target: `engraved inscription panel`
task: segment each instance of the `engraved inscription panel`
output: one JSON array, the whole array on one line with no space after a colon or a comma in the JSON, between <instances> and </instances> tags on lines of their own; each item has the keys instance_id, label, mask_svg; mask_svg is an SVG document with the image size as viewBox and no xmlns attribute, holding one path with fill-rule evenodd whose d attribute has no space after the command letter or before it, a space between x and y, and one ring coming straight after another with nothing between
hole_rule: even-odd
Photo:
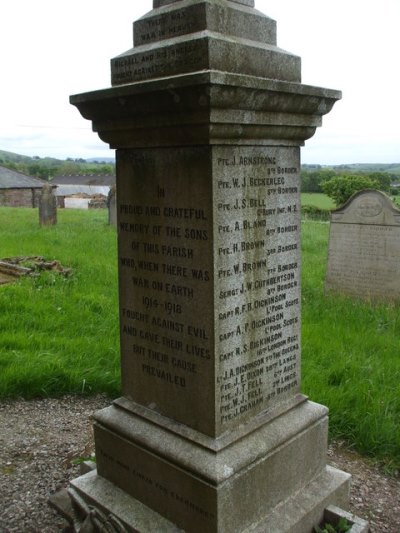
<instances>
[{"instance_id":1,"label":"engraved inscription panel","mask_svg":"<svg viewBox=\"0 0 400 533\"><path fill-rule=\"evenodd\" d=\"M332 223L329 248L329 256L326 283L326 289L364 298L391 299L400 299L400 226L369 225Z\"/></svg>"},{"instance_id":2,"label":"engraved inscription panel","mask_svg":"<svg viewBox=\"0 0 400 533\"><path fill-rule=\"evenodd\" d=\"M384 193L374 190L366 190L358 193L342 207L333 212L330 229L329 253L326 280L326 289L356 297L377 299L400 300L400 211Z\"/></svg>"},{"instance_id":3,"label":"engraved inscription panel","mask_svg":"<svg viewBox=\"0 0 400 533\"><path fill-rule=\"evenodd\" d=\"M188 3L183 3L183 7L171 6L167 9L152 11L134 23L134 46L136 47L195 33L207 30L213 32L276 45L276 23L256 11L240 9L236 3L210 3L206 2Z\"/></svg>"},{"instance_id":4,"label":"engraved inscription panel","mask_svg":"<svg viewBox=\"0 0 400 533\"><path fill-rule=\"evenodd\" d=\"M101 430L95 431L101 434L101 441L95 452L99 457L98 471L100 475L112 481L128 493L172 521L177 521L188 530L199 532L215 531L216 518L218 513L215 492L211 486L195 476L191 477L169 463L122 439L115 438L114 434Z\"/></svg>"},{"instance_id":5,"label":"engraved inscription panel","mask_svg":"<svg viewBox=\"0 0 400 533\"><path fill-rule=\"evenodd\" d=\"M201 31L206 29L206 18L204 6L200 4L192 6L188 6L182 9L177 9L159 14L155 14L139 20L134 23L134 45L139 46L158 41L196 32Z\"/></svg>"},{"instance_id":6,"label":"engraved inscription panel","mask_svg":"<svg viewBox=\"0 0 400 533\"><path fill-rule=\"evenodd\" d=\"M213 160L215 196L214 248L216 289L215 296L215 333L217 368L216 382L217 400L217 422L221 431L231 428L298 392L300 387L300 248L299 159L298 149L294 148L239 148L219 148Z\"/></svg>"},{"instance_id":7,"label":"engraved inscription panel","mask_svg":"<svg viewBox=\"0 0 400 533\"><path fill-rule=\"evenodd\" d=\"M170 149L126 151L118 154L117 161L119 175L117 196L118 203L121 347L123 392L128 398L212 436L214 429L213 311L212 228L212 216L210 186L210 160L207 147L187 150Z\"/></svg>"},{"instance_id":8,"label":"engraved inscription panel","mask_svg":"<svg viewBox=\"0 0 400 533\"><path fill-rule=\"evenodd\" d=\"M300 255L299 156L297 148L221 147L182 149L135 150L118 153L118 172L125 177L118 180L118 210L122 375L124 396L211 436L220 434L295 395L300 390Z\"/></svg>"},{"instance_id":9,"label":"engraved inscription panel","mask_svg":"<svg viewBox=\"0 0 400 533\"><path fill-rule=\"evenodd\" d=\"M112 85L116 85L169 75L173 75L207 68L207 48L208 44L206 39L200 39L192 41L188 41L161 47L156 49L146 49L142 51L143 47L139 47L133 50L132 53L114 58L111 61Z\"/></svg>"}]
</instances>

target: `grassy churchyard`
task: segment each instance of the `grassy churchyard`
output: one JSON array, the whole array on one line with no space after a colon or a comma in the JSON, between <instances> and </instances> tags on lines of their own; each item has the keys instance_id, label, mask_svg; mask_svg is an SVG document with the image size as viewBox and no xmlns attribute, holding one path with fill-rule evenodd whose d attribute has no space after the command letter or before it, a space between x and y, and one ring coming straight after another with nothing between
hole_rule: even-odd
<instances>
[{"instance_id":1,"label":"grassy churchyard","mask_svg":"<svg viewBox=\"0 0 400 533\"><path fill-rule=\"evenodd\" d=\"M38 222L38 211L32 209L0 208L0 258L39 255L48 260L57 259L64 266L72 269L71 275L66 277L54 272L44 272L36 278L21 278L18 283L0 287L0 397L22 397L50 396L68 393L93 393L103 391L115 396L119 388L117 290L116 238L115 229L108 227L106 210L95 210L88 212L77 210L58 210L58 226L40 228Z\"/></svg>"},{"instance_id":2,"label":"grassy churchyard","mask_svg":"<svg viewBox=\"0 0 400 533\"><path fill-rule=\"evenodd\" d=\"M309 205L317 207L320 209L330 210L335 208L335 202L325 194L321 193L302 193L301 196L302 205Z\"/></svg>"},{"instance_id":3,"label":"grassy churchyard","mask_svg":"<svg viewBox=\"0 0 400 533\"><path fill-rule=\"evenodd\" d=\"M0 286L0 398L59 396L66 393L87 394L105 392L114 397L119 394L119 363L116 242L115 229L108 227L106 210L59 210L57 227L39 228L37 209L0 208L0 258L40 255L49 260L56 259L73 271L68 278L51 271L32 277L21 278L18 283ZM302 380L303 392L315 401L330 407L330 428L332 437L342 439L362 453L383 462L392 471L400 468L400 322L399 305L387 304L376 305L324 294L324 279L327 256L329 223L304 220L302 230L303 276L302 315L303 319Z\"/></svg>"}]
</instances>

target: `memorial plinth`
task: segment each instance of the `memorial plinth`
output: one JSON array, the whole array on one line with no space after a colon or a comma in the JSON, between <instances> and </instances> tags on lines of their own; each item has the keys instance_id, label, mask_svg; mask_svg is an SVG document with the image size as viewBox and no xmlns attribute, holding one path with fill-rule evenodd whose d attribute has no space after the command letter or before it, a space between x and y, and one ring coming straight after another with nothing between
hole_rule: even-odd
<instances>
[{"instance_id":1,"label":"memorial plinth","mask_svg":"<svg viewBox=\"0 0 400 533\"><path fill-rule=\"evenodd\" d=\"M92 121L94 131L117 152L117 193L121 354L123 397L95 415L96 472L73 481L69 492L79 508L109 524L114 522L128 531L174 531L178 528L192 532L311 531L328 504L347 505L349 476L326 466L327 408L310 402L300 391L300 148L340 96L339 92L300 84L300 59L276 47L276 23L255 10L252 0L157 1L153 10L134 24L134 48L111 61L113 88L70 97L83 116Z\"/></svg>"}]
</instances>

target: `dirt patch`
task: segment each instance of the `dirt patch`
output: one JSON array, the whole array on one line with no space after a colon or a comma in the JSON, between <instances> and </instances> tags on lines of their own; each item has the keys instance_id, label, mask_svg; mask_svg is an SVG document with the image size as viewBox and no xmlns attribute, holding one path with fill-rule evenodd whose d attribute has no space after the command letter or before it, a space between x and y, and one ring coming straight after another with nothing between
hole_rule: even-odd
<instances>
[{"instance_id":1,"label":"dirt patch","mask_svg":"<svg viewBox=\"0 0 400 533\"><path fill-rule=\"evenodd\" d=\"M381 467L367 458L362 457L354 451L349 450L344 443L336 441L330 445L328 453L328 463L352 475L350 502L351 512L369 522L371 533L400 533L400 474L389 476L384 474Z\"/></svg>"}]
</instances>

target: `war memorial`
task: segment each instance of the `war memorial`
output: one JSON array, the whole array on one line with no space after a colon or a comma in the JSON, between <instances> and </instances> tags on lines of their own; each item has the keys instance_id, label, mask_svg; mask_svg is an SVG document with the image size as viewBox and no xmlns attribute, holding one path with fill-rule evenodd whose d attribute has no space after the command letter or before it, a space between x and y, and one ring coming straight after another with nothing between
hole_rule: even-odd
<instances>
[{"instance_id":1,"label":"war memorial","mask_svg":"<svg viewBox=\"0 0 400 533\"><path fill-rule=\"evenodd\" d=\"M68 492L75 510L75 524L110 531L226 533L249 532L311 532L329 505L347 507L350 475L326 465L328 410L301 394L301 364L300 149L342 95L337 91L301 84L301 58L277 47L276 22L255 9L254 0L153 0L153 10L134 23L133 48L111 60L112 88L71 96L71 102L92 125L95 132L116 151L117 177L117 209L122 396L94 416L97 469L72 481Z\"/></svg>"}]
</instances>

